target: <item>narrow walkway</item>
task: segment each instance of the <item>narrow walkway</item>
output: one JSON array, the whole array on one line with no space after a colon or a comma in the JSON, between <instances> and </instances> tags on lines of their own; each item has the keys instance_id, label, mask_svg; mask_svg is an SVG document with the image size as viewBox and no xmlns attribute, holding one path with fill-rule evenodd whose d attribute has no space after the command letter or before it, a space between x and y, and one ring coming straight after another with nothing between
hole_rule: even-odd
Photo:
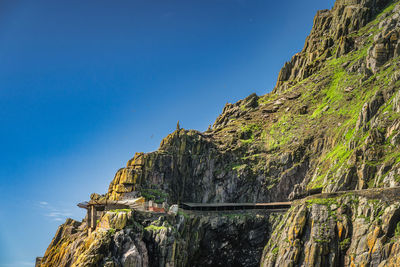
<instances>
[{"instance_id":1,"label":"narrow walkway","mask_svg":"<svg viewBox=\"0 0 400 267\"><path fill-rule=\"evenodd\" d=\"M286 210L290 208L293 202L272 202L270 203L183 203L179 204L179 207L184 210L203 211L218 211L241 210L263 209L264 210ZM308 200L306 199L325 198L336 197L348 194L351 194L368 198L378 198L388 202L395 202L400 201L400 187L396 186L397 187L381 188L372 188L368 189L356 190L341 191L329 193L320 193L321 189L312 190L306 193L304 198L294 200L294 202L300 201L303 199Z\"/></svg>"},{"instance_id":2,"label":"narrow walkway","mask_svg":"<svg viewBox=\"0 0 400 267\"><path fill-rule=\"evenodd\" d=\"M273 202L271 203L182 203L178 206L182 209L187 210L211 211L220 211L235 210L239 210L260 209L271 210L290 209L292 202Z\"/></svg>"}]
</instances>

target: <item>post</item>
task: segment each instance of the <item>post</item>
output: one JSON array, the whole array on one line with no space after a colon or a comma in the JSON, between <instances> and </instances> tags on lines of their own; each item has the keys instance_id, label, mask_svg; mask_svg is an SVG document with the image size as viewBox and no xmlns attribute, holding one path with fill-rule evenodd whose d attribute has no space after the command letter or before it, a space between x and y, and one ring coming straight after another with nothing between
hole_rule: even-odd
<instances>
[{"instance_id":1,"label":"post","mask_svg":"<svg viewBox=\"0 0 400 267\"><path fill-rule=\"evenodd\" d=\"M96 228L97 218L97 213L96 209L94 205L93 205L91 206L90 207L90 218L91 216L90 221L91 221L90 226L92 229L93 230L97 229Z\"/></svg>"}]
</instances>

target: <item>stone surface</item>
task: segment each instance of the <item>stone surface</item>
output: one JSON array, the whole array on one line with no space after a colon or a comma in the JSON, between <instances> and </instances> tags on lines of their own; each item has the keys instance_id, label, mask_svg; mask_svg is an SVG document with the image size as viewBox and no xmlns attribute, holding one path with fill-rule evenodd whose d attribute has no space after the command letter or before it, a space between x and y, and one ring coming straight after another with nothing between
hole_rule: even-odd
<instances>
[{"instance_id":1,"label":"stone surface","mask_svg":"<svg viewBox=\"0 0 400 267\"><path fill-rule=\"evenodd\" d=\"M248 213L227 213L223 215L193 215L184 213L174 216L164 216L155 217L148 213L135 212L130 218L123 229L119 230L111 227L98 227L95 231L88 235L86 230L73 221L68 221L59 228L60 232L50 245L39 266L191 266L258 266L263 247L274 224L281 218L282 214ZM100 221L109 220L110 213L105 213ZM66 234L65 229L70 229L74 234Z\"/></svg>"},{"instance_id":2,"label":"stone surface","mask_svg":"<svg viewBox=\"0 0 400 267\"><path fill-rule=\"evenodd\" d=\"M400 183L399 145L400 141L400 54L399 37L400 1L372 0L337 0L332 10L319 11L314 19L314 25L302 51L297 54L282 67L275 90L263 96L253 94L235 103L227 103L213 125L205 132L182 129L179 125L175 131L163 139L158 150L150 153L137 153L116 173L105 195L91 194L92 201L116 200L142 196L156 203L166 203L165 207L183 202L268 202L298 199L284 217L263 214L248 216L241 214L186 214L177 210L164 216L116 210L100 214L97 230L89 233L85 220L78 222L69 219L59 229L40 263L44 266L255 266L261 264L265 266L399 266L399 201L393 191ZM322 194L307 200L301 198L322 192ZM351 190L345 194L338 192Z\"/></svg>"},{"instance_id":3,"label":"stone surface","mask_svg":"<svg viewBox=\"0 0 400 267\"><path fill-rule=\"evenodd\" d=\"M316 199L312 199L300 201L285 215L285 219L274 231L264 251L261 266L383 266L379 264L385 263L389 266L399 262L400 255L397 248L399 243L398 232L394 229L400 221L400 205L398 201L390 203L371 197L363 197L349 194L339 197Z\"/></svg>"}]
</instances>

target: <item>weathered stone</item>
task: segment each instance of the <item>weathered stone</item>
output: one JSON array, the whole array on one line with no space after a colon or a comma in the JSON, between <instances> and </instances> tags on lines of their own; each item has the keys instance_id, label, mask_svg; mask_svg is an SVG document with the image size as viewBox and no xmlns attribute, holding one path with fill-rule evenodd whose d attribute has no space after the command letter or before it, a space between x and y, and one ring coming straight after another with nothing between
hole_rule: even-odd
<instances>
[{"instance_id":1,"label":"weathered stone","mask_svg":"<svg viewBox=\"0 0 400 267\"><path fill-rule=\"evenodd\" d=\"M366 129L366 125L369 120L375 115L384 102L383 94L379 90L374 96L370 102L364 104L360 113L356 126L357 129L361 129L363 126L365 130Z\"/></svg>"}]
</instances>

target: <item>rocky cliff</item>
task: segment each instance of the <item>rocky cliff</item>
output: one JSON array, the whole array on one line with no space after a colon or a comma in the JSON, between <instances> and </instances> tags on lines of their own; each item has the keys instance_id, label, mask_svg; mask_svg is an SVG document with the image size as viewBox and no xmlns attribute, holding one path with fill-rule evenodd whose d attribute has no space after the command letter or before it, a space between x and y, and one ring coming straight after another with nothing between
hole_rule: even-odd
<instances>
[{"instance_id":1,"label":"rocky cliff","mask_svg":"<svg viewBox=\"0 0 400 267\"><path fill-rule=\"evenodd\" d=\"M276 224L276 216L269 215L228 217L218 214L210 216L186 216L148 218L134 212L104 215L100 220L98 229L88 236L86 222L67 221L58 231L41 262L42 266L199 266L207 265L250 266L261 264L265 266L348 266L352 265L375 266L398 265L398 198L386 199L380 190L387 190L400 185L400 32L400 1L378 0L337 0L332 10L319 11L314 19L314 25L303 49L282 67L274 91L263 96L251 95L235 104L227 104L210 129L204 132L178 128L162 141L158 150L151 153L136 153L126 166L117 172L105 195L91 195L95 199L114 200L140 195L158 202L178 203L183 202L269 202L297 199L280 224ZM314 198L302 199L316 190L325 193ZM103 220L122 220L119 227ZM266 246L262 254L259 246ZM344 196L339 191L350 191Z\"/></svg>"},{"instance_id":2,"label":"rocky cliff","mask_svg":"<svg viewBox=\"0 0 400 267\"><path fill-rule=\"evenodd\" d=\"M318 198L308 198L297 202L291 210L286 214L284 219L275 229L264 251L260 266L400 266L400 188L378 190L374 189L337 194L328 194Z\"/></svg>"},{"instance_id":3,"label":"rocky cliff","mask_svg":"<svg viewBox=\"0 0 400 267\"><path fill-rule=\"evenodd\" d=\"M265 245L274 225L281 218L282 214L256 212L246 213L235 213L229 212L214 214L196 213L196 214L181 212L177 215L157 215L144 212L122 210L108 211L99 221L97 230L88 235L87 227L85 222L78 222L70 219L60 226L53 240L41 261L41 266L258 266Z\"/></svg>"}]
</instances>

